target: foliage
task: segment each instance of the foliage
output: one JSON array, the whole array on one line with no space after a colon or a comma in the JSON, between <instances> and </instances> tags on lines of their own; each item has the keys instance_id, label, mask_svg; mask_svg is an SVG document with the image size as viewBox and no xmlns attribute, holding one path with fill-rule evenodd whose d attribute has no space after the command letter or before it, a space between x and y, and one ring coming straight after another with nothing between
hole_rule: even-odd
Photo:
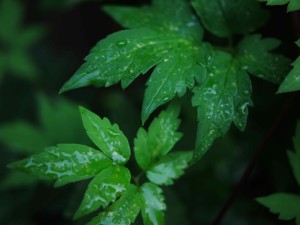
<instances>
[{"instance_id":1,"label":"foliage","mask_svg":"<svg viewBox=\"0 0 300 225\"><path fill-rule=\"evenodd\" d=\"M187 166L192 157L191 152L178 152L167 154L182 135L176 131L180 122L177 118L179 112L178 109L171 107L164 111L150 124L148 133L141 127L135 142L134 150L138 165L142 168L150 181L139 186L139 177L133 178L137 185L130 184L131 176L130 171L123 165L130 159L130 148L126 137L116 124L111 124L107 118L102 119L95 114L81 106L80 110L82 118L83 124L89 137L100 150L100 151L87 146L75 144L61 144L54 147L46 148L44 152L29 157L29 158L10 164L10 167L29 173L35 174L42 178L56 180L55 185L57 187L84 179L93 178L89 184L81 204L74 216L75 219L79 218L96 210L102 206L105 210L92 220L89 224L131 224L135 219L141 208L145 224L163 224L164 222L162 210L166 209L161 189L156 185L168 185L173 183L173 180L179 177ZM142 154L141 150L145 150L144 146L146 146L148 155Z\"/></svg>"},{"instance_id":2,"label":"foliage","mask_svg":"<svg viewBox=\"0 0 300 225\"><path fill-rule=\"evenodd\" d=\"M43 149L58 142L68 142L76 140L80 140L86 143L86 139L82 138L84 132L81 127L80 118L77 111L77 107L74 103L62 98L58 99L51 99L42 94L37 95L39 126L36 126L26 121L21 120L9 122L0 125L0 141L10 149L15 152L23 156L27 156L38 153ZM31 176L26 176L26 174L15 171L11 171L1 183L2 188L13 188L32 185L37 181ZM64 121L67 126L61 127L60 121Z\"/></svg>"},{"instance_id":3,"label":"foliage","mask_svg":"<svg viewBox=\"0 0 300 225\"><path fill-rule=\"evenodd\" d=\"M274 54L269 52L279 45L279 41L275 39L263 39L258 35L248 36L241 40L236 47L228 52L216 50L208 43L203 42L203 29L198 22L187 1L153 1L152 6L134 7L109 6L104 9L117 21L129 29L115 33L100 41L85 59L87 61L62 88L61 92L89 85L108 87L121 81L122 87L126 88L137 76L156 66L147 83L142 110L142 122L146 121L150 114L161 105L173 99L176 95L183 96L187 89L194 89L193 106L197 107L199 124L197 141L194 156L195 161L200 159L210 147L216 138L226 134L232 122L241 130L245 129L248 112L248 105L253 104L250 97L252 91L251 84L247 72L275 83L280 83L288 70L289 60L281 55ZM266 21L267 15L260 7L258 3L251 0L245 1L230 1L223 6L216 1L211 1L208 5L201 1L193 1L193 5L197 13L208 30L218 36L231 38L233 34L246 34L258 28Z\"/></svg>"},{"instance_id":4,"label":"foliage","mask_svg":"<svg viewBox=\"0 0 300 225\"><path fill-rule=\"evenodd\" d=\"M300 223L300 195L298 195L287 193L278 193L267 196L258 198L257 197L257 201L263 205L269 208L269 210L273 213L279 214L279 219L284 220L289 220L296 219L296 224L299 225ZM299 186L300 186L300 122L298 122L294 139L293 138L295 151L288 151L288 157L293 170L293 172Z\"/></svg>"},{"instance_id":5,"label":"foliage","mask_svg":"<svg viewBox=\"0 0 300 225\"><path fill-rule=\"evenodd\" d=\"M24 7L19 1L15 0L2 0L0 3L0 45L5 47L0 49L0 82L3 78L4 74L8 71L13 75L18 76L25 79L33 80L37 78L39 71L30 58L28 54L29 49L33 43L40 39L45 32L42 26L33 25L26 27L22 27L22 21L24 16Z\"/></svg>"},{"instance_id":6,"label":"foliage","mask_svg":"<svg viewBox=\"0 0 300 225\"><path fill-rule=\"evenodd\" d=\"M293 68L294 67L285 78L283 82L281 84L278 91L279 93L295 91L300 90L300 75L299 71L300 65L300 57L298 57L292 64ZM300 48L300 41L299 39L296 43Z\"/></svg>"},{"instance_id":7,"label":"foliage","mask_svg":"<svg viewBox=\"0 0 300 225\"><path fill-rule=\"evenodd\" d=\"M289 111L296 95L273 95L277 85L281 84L277 93L289 92L299 90L298 59L293 62L278 52L287 52L292 35L293 25L287 22L284 32L275 33L282 28L274 19L287 20L282 14L275 15L272 8L263 7L256 0L151 0L130 0L130 5L106 5L103 10L126 29L112 34L101 40L91 50L84 63L62 87L60 93L87 86L111 87L100 91L86 88L68 93L71 97L91 106L96 113L108 116L103 118L81 106L79 115L76 105L62 98L49 99L39 92L55 92L65 79L62 75L73 71L77 64L75 58L87 50L94 41L115 29L109 18L96 11L98 0L28 1L25 8L20 1L0 0L0 75L17 75L33 80L38 74L44 76L37 82L31 82L32 88L13 77L7 76L0 90L0 119L14 122L1 122L0 127L0 164L9 164L10 172L5 167L0 173L1 184L0 189L0 223L9 225L20 224L70 224L69 219L74 218L73 225L123 224L154 225L210 224L214 217L225 225L274 224L251 199L272 185L287 190L291 185L282 152L273 150L282 148L286 145L284 137L289 135L289 127L298 115L296 107ZM295 194L280 193L257 199L284 220L296 219L299 224L299 196ZM48 39L35 50L35 62L28 61L31 48L43 32L42 26L32 28L27 25L37 18L48 21L51 32ZM294 142L296 151L287 153L299 184L299 138L295 138ZM285 97L290 99L259 145L259 140L263 137L277 111ZM299 3L287 1L268 1L268 4L288 4L288 11L297 9ZM110 29L96 29L94 21L102 21ZM255 171L251 171L258 158L266 157ZM193 164L186 174L173 188L169 187ZM270 18L275 28L267 30L263 28ZM80 115L87 134L92 143L82 133ZM30 69L36 64L43 70L40 74ZM160 113L156 116L157 112L170 102L176 102ZM183 119L181 130L185 135L177 131L180 125L179 110ZM123 89L128 88L125 95L114 85L119 83ZM240 130L246 132L241 134L230 128L232 123ZM33 109L33 98L37 98L37 113ZM274 138L275 130L281 130L280 138ZM53 180L56 188L48 190L49 185ZM142 128L137 119L141 110ZM248 107L253 106L251 115L248 119ZM282 38L283 45L276 39L271 36ZM229 210L225 219L219 216ZM262 154L268 147L272 153ZM241 197L232 205L232 198ZM140 85L147 79L146 88ZM254 146L260 146L254 154ZM205 154L206 158L196 164ZM287 119L286 112L292 112ZM46 182L38 182L38 177Z\"/></svg>"},{"instance_id":8,"label":"foliage","mask_svg":"<svg viewBox=\"0 0 300 225\"><path fill-rule=\"evenodd\" d=\"M288 4L287 12L288 10L288 12L298 10L300 9L300 2L297 0L259 0L262 1L266 1L267 3L267 5L281 5Z\"/></svg>"}]
</instances>

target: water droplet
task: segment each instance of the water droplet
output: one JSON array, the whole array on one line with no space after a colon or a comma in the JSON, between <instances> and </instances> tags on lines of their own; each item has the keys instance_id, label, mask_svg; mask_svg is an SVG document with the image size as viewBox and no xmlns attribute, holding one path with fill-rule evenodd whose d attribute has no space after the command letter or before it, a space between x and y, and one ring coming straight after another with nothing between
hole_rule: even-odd
<instances>
[{"instance_id":1,"label":"water droplet","mask_svg":"<svg viewBox=\"0 0 300 225\"><path fill-rule=\"evenodd\" d=\"M168 102L166 101L170 100L170 97L168 96L165 97L161 100L164 102Z\"/></svg>"},{"instance_id":2,"label":"water droplet","mask_svg":"<svg viewBox=\"0 0 300 225\"><path fill-rule=\"evenodd\" d=\"M127 45L127 41L125 40L119 40L121 41L117 41L116 44L117 46L121 48Z\"/></svg>"},{"instance_id":3,"label":"water droplet","mask_svg":"<svg viewBox=\"0 0 300 225\"><path fill-rule=\"evenodd\" d=\"M247 90L243 90L243 94L245 95L249 95L250 92Z\"/></svg>"},{"instance_id":4,"label":"water droplet","mask_svg":"<svg viewBox=\"0 0 300 225\"><path fill-rule=\"evenodd\" d=\"M248 111L247 107L249 104L249 102L247 102L243 103L243 104L239 106L239 109L242 114L246 114Z\"/></svg>"}]
</instances>

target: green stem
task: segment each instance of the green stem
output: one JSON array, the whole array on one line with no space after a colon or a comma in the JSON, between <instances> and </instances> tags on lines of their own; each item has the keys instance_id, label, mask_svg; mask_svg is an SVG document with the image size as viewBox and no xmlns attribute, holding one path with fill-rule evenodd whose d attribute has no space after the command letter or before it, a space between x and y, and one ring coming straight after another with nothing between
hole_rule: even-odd
<instances>
[{"instance_id":1,"label":"green stem","mask_svg":"<svg viewBox=\"0 0 300 225\"><path fill-rule=\"evenodd\" d=\"M132 178L134 182L137 186L141 186L140 185L139 181L142 176L144 175L144 171L142 171L136 176L132 177Z\"/></svg>"}]
</instances>

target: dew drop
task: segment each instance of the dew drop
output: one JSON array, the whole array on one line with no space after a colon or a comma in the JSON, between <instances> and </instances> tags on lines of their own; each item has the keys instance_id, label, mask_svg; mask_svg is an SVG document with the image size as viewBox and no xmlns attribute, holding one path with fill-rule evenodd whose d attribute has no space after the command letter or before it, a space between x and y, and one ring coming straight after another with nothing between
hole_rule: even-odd
<instances>
[{"instance_id":1,"label":"dew drop","mask_svg":"<svg viewBox=\"0 0 300 225\"><path fill-rule=\"evenodd\" d=\"M166 101L170 100L170 97L168 96L165 97L161 100L164 102L168 102Z\"/></svg>"},{"instance_id":2,"label":"dew drop","mask_svg":"<svg viewBox=\"0 0 300 225\"><path fill-rule=\"evenodd\" d=\"M239 109L242 114L246 114L248 110L247 109L248 104L249 106L249 102L246 102L242 104L239 106Z\"/></svg>"},{"instance_id":3,"label":"dew drop","mask_svg":"<svg viewBox=\"0 0 300 225\"><path fill-rule=\"evenodd\" d=\"M117 41L116 44L119 48L121 48L127 45L127 41L125 40L119 40L121 41Z\"/></svg>"},{"instance_id":4,"label":"dew drop","mask_svg":"<svg viewBox=\"0 0 300 225\"><path fill-rule=\"evenodd\" d=\"M245 95L249 95L250 92L247 90L243 90L243 94Z\"/></svg>"}]
</instances>

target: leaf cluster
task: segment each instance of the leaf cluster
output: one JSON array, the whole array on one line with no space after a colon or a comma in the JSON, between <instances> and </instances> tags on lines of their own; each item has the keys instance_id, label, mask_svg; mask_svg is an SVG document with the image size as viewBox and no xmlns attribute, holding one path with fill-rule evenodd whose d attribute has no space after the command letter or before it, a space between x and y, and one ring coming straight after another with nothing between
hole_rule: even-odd
<instances>
[{"instance_id":1,"label":"leaf cluster","mask_svg":"<svg viewBox=\"0 0 300 225\"><path fill-rule=\"evenodd\" d=\"M155 68L147 81L141 115L143 124L155 109L172 100L176 96L182 97L189 90L193 91L192 105L197 108L199 125L195 151L194 160L200 159L210 147L215 139L225 134L233 123L241 130L245 130L248 112L248 106L252 105L251 95L252 89L249 74L279 84L287 73L289 69L290 60L281 55L271 52L281 43L273 38L263 38L258 34L248 35L264 24L268 18L268 13L260 7L258 2L251 0L225 1L213 0L209 1L199 0L194 0L190 3L184 0L153 0L151 5L146 5L141 7L119 6L106 6L104 10L123 26L129 29L117 32L98 42L85 59L86 61L62 87L61 92L90 85L107 87L120 82L124 89L130 84L141 74L147 73L150 69ZM215 46L203 40L204 30L203 26L211 33L218 37L230 40L241 35L247 35L234 45L229 41L229 46ZM194 15L193 7L198 15Z\"/></svg>"},{"instance_id":2,"label":"leaf cluster","mask_svg":"<svg viewBox=\"0 0 300 225\"><path fill-rule=\"evenodd\" d=\"M39 127L24 120L18 120L0 124L0 142L12 151L23 157L35 154L40 153L42 149L60 142L70 142L76 140L86 142L85 138L83 136L84 131L80 122L80 118L77 107L74 103L64 98L52 99L42 94L37 94L37 102L39 125ZM2 188L7 188L27 186L33 185L37 181L31 176L26 176L26 174L15 171L11 171L3 180L1 183ZM64 121L65 126L61 127L61 121Z\"/></svg>"},{"instance_id":3,"label":"leaf cluster","mask_svg":"<svg viewBox=\"0 0 300 225\"><path fill-rule=\"evenodd\" d=\"M133 177L125 165L129 159L131 154L129 143L126 137L116 124L111 124L107 118L101 118L87 109L80 107L83 124L89 137L99 150L84 145L74 144L62 144L52 147L46 148L44 152L29 157L11 164L9 167L33 174L45 179L56 180L55 184L56 188L70 183L90 178L92 179L87 188L80 206L74 216L76 219L97 210L101 207L105 210L94 218L88 225L101 224L132 224L140 210L145 224L164 224L164 211L166 207L162 190L158 185L171 185L176 178L182 175L185 169L192 158L192 153L188 151L169 152L181 137L181 133L176 131L180 123L178 117L179 109L173 106L162 112L150 125L148 131L140 128L134 142L134 152L137 163L143 171L137 177ZM140 185L140 177L145 174L149 181Z\"/></svg>"}]
</instances>

